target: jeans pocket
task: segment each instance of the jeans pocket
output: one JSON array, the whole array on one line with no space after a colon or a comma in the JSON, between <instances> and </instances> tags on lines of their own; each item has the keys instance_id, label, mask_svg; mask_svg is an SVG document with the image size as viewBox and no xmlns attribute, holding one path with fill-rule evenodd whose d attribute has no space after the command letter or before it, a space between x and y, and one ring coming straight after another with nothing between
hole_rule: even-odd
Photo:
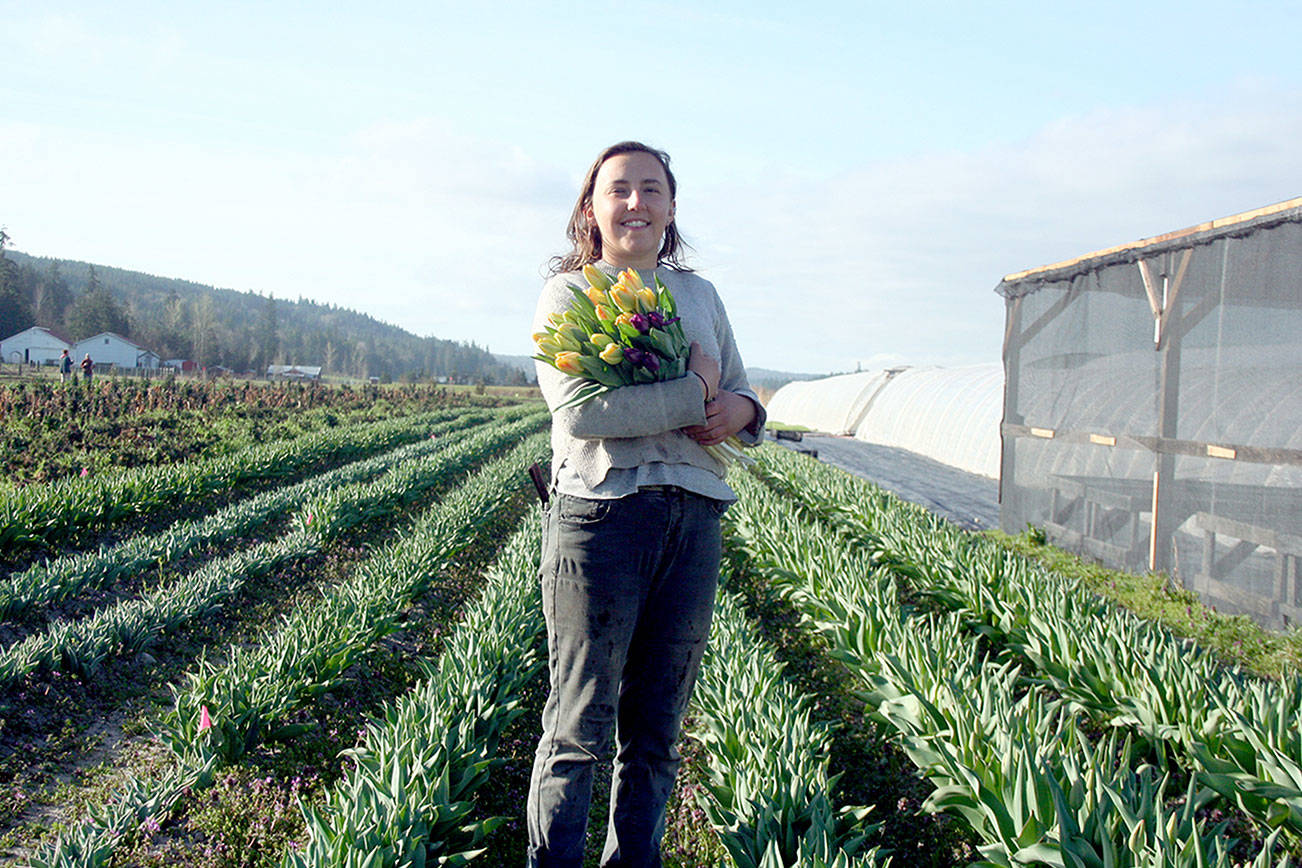
<instances>
[{"instance_id":1,"label":"jeans pocket","mask_svg":"<svg viewBox=\"0 0 1302 868\"><path fill-rule=\"evenodd\" d=\"M605 520L609 516L613 501L602 499L591 499L575 497L570 495L558 495L556 503L556 520L570 525L585 526L595 525Z\"/></svg>"}]
</instances>

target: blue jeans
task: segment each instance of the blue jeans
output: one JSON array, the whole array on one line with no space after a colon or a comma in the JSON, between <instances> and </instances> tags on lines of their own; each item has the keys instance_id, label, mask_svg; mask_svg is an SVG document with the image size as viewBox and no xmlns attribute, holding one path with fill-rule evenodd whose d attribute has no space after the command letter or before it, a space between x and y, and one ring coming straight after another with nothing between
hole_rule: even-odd
<instances>
[{"instance_id":1,"label":"blue jeans","mask_svg":"<svg viewBox=\"0 0 1302 868\"><path fill-rule=\"evenodd\" d=\"M543 734L537 748L527 808L530 866L581 867L595 764L609 758L613 728L616 744L603 866L659 866L665 809L680 759L675 743L705 648L713 607L721 555L719 520L725 504L673 487L657 487L615 500L593 500L557 495L546 513L541 572L544 613L548 629L550 693L543 712Z\"/></svg>"}]
</instances>

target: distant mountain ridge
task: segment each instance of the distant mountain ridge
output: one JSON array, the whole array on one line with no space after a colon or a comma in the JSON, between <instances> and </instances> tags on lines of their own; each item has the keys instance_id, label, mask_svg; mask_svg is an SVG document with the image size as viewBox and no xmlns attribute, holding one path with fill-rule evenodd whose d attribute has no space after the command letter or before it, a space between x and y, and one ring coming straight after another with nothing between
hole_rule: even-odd
<instances>
[{"instance_id":1,"label":"distant mountain ridge","mask_svg":"<svg viewBox=\"0 0 1302 868\"><path fill-rule=\"evenodd\" d=\"M206 366L219 365L237 371L263 372L269 364L320 365L324 374L361 377L374 376L387 380L451 377L464 382L521 383L526 379L515 366L501 363L486 349L474 344L420 336L356 311L299 297L296 302L258 293L216 288L189 280L166 278L104 265L47 257L35 257L13 250L2 252L16 267L19 295L26 300L33 322L77 340L91 335L74 333L84 329L123 331L119 328L94 328L90 323L122 323L110 315L125 316L125 336L165 358L185 358ZM92 297L97 300L106 319L83 316Z\"/></svg>"}]
</instances>

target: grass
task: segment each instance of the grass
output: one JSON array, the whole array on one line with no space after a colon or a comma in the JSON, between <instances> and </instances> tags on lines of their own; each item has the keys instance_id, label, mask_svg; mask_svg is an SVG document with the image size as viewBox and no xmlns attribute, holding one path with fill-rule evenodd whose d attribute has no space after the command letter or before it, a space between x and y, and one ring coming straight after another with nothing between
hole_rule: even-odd
<instances>
[{"instance_id":1,"label":"grass","mask_svg":"<svg viewBox=\"0 0 1302 868\"><path fill-rule=\"evenodd\" d=\"M1204 604L1194 592L1185 589L1164 573L1135 574L1102 566L1047 543L1041 530L1030 529L1014 536L998 530L986 531L989 537L1009 549L1034 558L1056 572L1078 580L1089 590L1131 611L1138 617L1160 623L1173 633L1188 638L1213 651L1227 661L1264 676L1280 677L1302 673L1302 630L1295 629L1282 633L1266 630L1246 615L1224 614Z\"/></svg>"}]
</instances>

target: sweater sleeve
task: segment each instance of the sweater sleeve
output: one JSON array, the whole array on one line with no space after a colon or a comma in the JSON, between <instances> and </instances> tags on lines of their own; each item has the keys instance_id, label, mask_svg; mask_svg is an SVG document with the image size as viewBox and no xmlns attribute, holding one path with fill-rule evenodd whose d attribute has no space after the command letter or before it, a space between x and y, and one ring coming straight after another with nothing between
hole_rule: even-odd
<instances>
[{"instance_id":1,"label":"sweater sleeve","mask_svg":"<svg viewBox=\"0 0 1302 868\"><path fill-rule=\"evenodd\" d=\"M655 435L687 426L704 424L705 416L701 387L697 378L691 374L674 380L616 388L589 400L580 405L558 409L570 399L583 384L583 380L562 373L546 363L536 362L539 386L553 417L553 422L572 436L580 439L641 437ZM568 276L559 275L548 280L544 287L534 319L534 332L542 330L549 314L567 311L572 295L567 287Z\"/></svg>"},{"instance_id":2,"label":"sweater sleeve","mask_svg":"<svg viewBox=\"0 0 1302 868\"><path fill-rule=\"evenodd\" d=\"M763 429L766 419L766 411L756 394L750 389L746 373L723 302L715 291L715 301L717 313L715 323L721 358L720 388L745 396L754 404L756 415L751 424L737 433L738 439L750 446L758 445L763 440Z\"/></svg>"}]
</instances>

